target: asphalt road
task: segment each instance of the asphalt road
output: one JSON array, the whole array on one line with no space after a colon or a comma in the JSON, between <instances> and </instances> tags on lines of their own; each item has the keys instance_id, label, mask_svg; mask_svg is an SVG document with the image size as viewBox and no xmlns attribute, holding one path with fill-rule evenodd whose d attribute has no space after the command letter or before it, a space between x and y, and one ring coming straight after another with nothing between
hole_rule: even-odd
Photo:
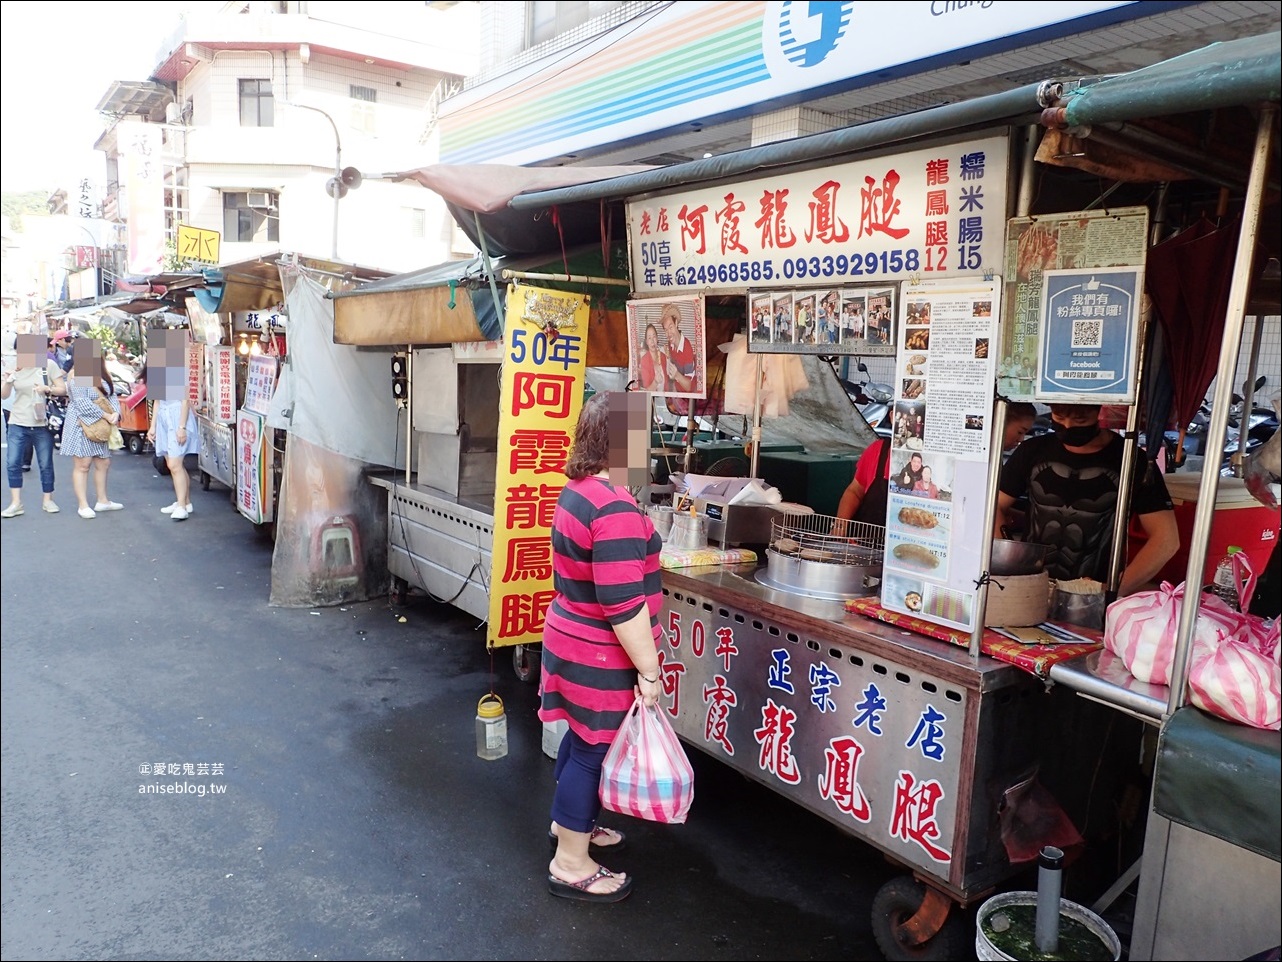
<instances>
[{"instance_id":1,"label":"asphalt road","mask_svg":"<svg viewBox=\"0 0 1282 962\"><path fill-rule=\"evenodd\" d=\"M144 458L121 453L114 460L109 490L126 509L87 521L75 515L68 461L55 454L60 515L41 514L38 474L26 475L26 515L0 522L2 637L2 950L4 959L467 959L826 960L879 959L870 926L871 897L895 871L867 846L695 750L696 796L687 824L669 827L617 816L609 823L629 833L629 849L607 864L637 877L633 896L617 905L584 905L550 897L545 880L552 760L542 753L535 687L516 680L508 650L486 653L483 629L469 616L419 597L397 610L382 599L331 609L285 609L268 606L272 543L232 509L226 489L194 486L192 519L175 523L159 512L173 491ZM506 704L511 752L498 762L475 757L476 701L492 687ZM143 793L149 785L185 785L196 791Z\"/></svg>"}]
</instances>

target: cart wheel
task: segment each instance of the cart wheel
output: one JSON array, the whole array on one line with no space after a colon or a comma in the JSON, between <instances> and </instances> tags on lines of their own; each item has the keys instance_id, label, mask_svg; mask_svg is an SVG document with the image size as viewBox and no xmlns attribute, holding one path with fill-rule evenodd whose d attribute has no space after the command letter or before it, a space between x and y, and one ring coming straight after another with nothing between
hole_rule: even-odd
<instances>
[{"instance_id":1,"label":"cart wheel","mask_svg":"<svg viewBox=\"0 0 1282 962\"><path fill-rule=\"evenodd\" d=\"M207 472L201 471L200 474L200 483L202 490L206 491L210 490L212 478Z\"/></svg>"},{"instance_id":2,"label":"cart wheel","mask_svg":"<svg viewBox=\"0 0 1282 962\"><path fill-rule=\"evenodd\" d=\"M887 960L947 960L973 957L973 937L961 913L952 911L952 902L947 896L909 876L899 876L885 883L874 897L871 908L872 929L878 946Z\"/></svg>"},{"instance_id":3,"label":"cart wheel","mask_svg":"<svg viewBox=\"0 0 1282 962\"><path fill-rule=\"evenodd\" d=\"M408 583L403 579L396 576L391 576L389 584L388 599L390 606L399 607L406 605L408 601L409 587Z\"/></svg>"},{"instance_id":4,"label":"cart wheel","mask_svg":"<svg viewBox=\"0 0 1282 962\"><path fill-rule=\"evenodd\" d=\"M143 453L145 446L145 439L142 435L134 434L130 434L127 439L126 444L128 450L131 454L140 455Z\"/></svg>"},{"instance_id":5,"label":"cart wheel","mask_svg":"<svg viewBox=\"0 0 1282 962\"><path fill-rule=\"evenodd\" d=\"M541 651L538 645L516 645L513 649L513 668L518 679L523 682L532 683L538 679L541 665Z\"/></svg>"}]
</instances>

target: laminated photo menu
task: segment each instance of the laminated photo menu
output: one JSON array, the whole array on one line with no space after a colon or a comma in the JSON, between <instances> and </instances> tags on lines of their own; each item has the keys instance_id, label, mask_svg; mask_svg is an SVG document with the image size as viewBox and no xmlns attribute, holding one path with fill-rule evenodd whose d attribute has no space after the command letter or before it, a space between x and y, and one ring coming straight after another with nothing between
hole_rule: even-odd
<instances>
[{"instance_id":1,"label":"laminated photo menu","mask_svg":"<svg viewBox=\"0 0 1282 962\"><path fill-rule=\"evenodd\" d=\"M900 294L890 477L881 604L886 608L966 630L973 628L983 565L981 550L987 493L988 458L996 369L994 351L999 330L1001 279L957 278L902 286Z\"/></svg>"}]
</instances>

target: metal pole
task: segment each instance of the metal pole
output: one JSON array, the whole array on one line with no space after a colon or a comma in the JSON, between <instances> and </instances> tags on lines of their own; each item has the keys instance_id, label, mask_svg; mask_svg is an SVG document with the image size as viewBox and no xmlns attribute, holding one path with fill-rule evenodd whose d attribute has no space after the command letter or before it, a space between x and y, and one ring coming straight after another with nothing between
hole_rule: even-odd
<instances>
[{"instance_id":1,"label":"metal pole","mask_svg":"<svg viewBox=\"0 0 1282 962\"><path fill-rule=\"evenodd\" d=\"M337 261L338 257L339 215L342 182L341 177L342 168L341 155L341 143L337 127L333 120L326 115L334 129L336 144L336 149L334 179L334 207L332 233L331 254L332 260Z\"/></svg>"},{"instance_id":2,"label":"metal pole","mask_svg":"<svg viewBox=\"0 0 1282 962\"><path fill-rule=\"evenodd\" d=\"M990 431L990 444L988 474L981 545L983 581L976 596L975 625L971 633L969 652L972 659L978 659L981 653L989 585L987 578L995 530L1001 468L1004 462L1003 453L1004 431L1007 413L1007 398L996 394ZM1034 197L1032 187L1035 176L1035 160L1040 131L1040 126L1032 125L1025 129L1027 134L1020 171L1020 182L1014 217L1027 217Z\"/></svg>"},{"instance_id":3,"label":"metal pole","mask_svg":"<svg viewBox=\"0 0 1282 962\"><path fill-rule=\"evenodd\" d=\"M334 134L336 147L333 190L334 208L332 231L331 258L336 261L338 257L339 205L342 195L341 186L342 161L341 156L341 140L338 128L332 117L325 111L317 107L286 101L287 106L313 111L322 115L329 122Z\"/></svg>"},{"instance_id":4,"label":"metal pole","mask_svg":"<svg viewBox=\"0 0 1282 962\"><path fill-rule=\"evenodd\" d=\"M763 367L763 356L760 352L756 354L753 412L753 426L749 477L758 478L759 457L762 436L761 431L761 387Z\"/></svg>"},{"instance_id":5,"label":"metal pole","mask_svg":"<svg viewBox=\"0 0 1282 962\"><path fill-rule=\"evenodd\" d=\"M1222 450L1233 389L1232 380L1235 371L1259 230L1260 216L1278 106L1273 103L1262 104L1246 194L1222 340L1210 423L1207 429L1207 449L1210 455ZM1220 476L1217 462L1203 468L1185 578L1186 591L1180 613L1166 711L1168 717L1184 704L1191 651L1193 629L1200 605L1200 588L1211 526L1215 510Z\"/></svg>"},{"instance_id":6,"label":"metal pole","mask_svg":"<svg viewBox=\"0 0 1282 962\"><path fill-rule=\"evenodd\" d=\"M560 274L531 272L508 269L504 269L499 273L504 280L520 279L535 280L544 280L568 283L597 284L628 287L632 284L628 278L614 278L585 275Z\"/></svg>"},{"instance_id":7,"label":"metal pole","mask_svg":"<svg viewBox=\"0 0 1282 962\"><path fill-rule=\"evenodd\" d=\"M1126 537L1129 520L1130 493L1134 482L1134 457L1137 445L1140 395L1140 391L1145 363L1145 347L1147 335L1147 324L1145 314L1141 311L1138 325L1136 374L1134 383L1135 399L1128 410L1127 423L1124 437L1123 458L1119 476L1117 503L1113 524L1113 537L1105 596L1107 604L1116 600L1122 574L1125 564Z\"/></svg>"},{"instance_id":8,"label":"metal pole","mask_svg":"<svg viewBox=\"0 0 1282 962\"><path fill-rule=\"evenodd\" d=\"M1232 464L1235 477L1242 478L1244 471L1244 456L1246 452L1252 411L1254 407L1255 383L1262 340L1263 329L1262 318L1255 314L1251 351L1243 393L1242 412L1239 418L1238 441L1236 449L1232 457Z\"/></svg>"},{"instance_id":9,"label":"metal pole","mask_svg":"<svg viewBox=\"0 0 1282 962\"><path fill-rule=\"evenodd\" d=\"M412 478L412 446L413 418L412 409L414 376L413 371L413 345L407 345L406 360L406 453L405 482L407 486L411 484Z\"/></svg>"}]
</instances>

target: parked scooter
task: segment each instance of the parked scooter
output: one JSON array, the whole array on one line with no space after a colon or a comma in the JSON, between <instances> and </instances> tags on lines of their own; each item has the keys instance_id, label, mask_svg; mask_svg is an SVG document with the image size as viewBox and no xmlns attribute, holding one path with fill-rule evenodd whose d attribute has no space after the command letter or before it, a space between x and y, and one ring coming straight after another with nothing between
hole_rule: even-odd
<instances>
[{"instance_id":1,"label":"parked scooter","mask_svg":"<svg viewBox=\"0 0 1282 962\"><path fill-rule=\"evenodd\" d=\"M856 408L869 426L880 437L890 438L892 433L891 406L893 402L893 391L890 385L879 382L872 381L868 366L861 360L856 367L862 376L858 382L842 379L842 385Z\"/></svg>"},{"instance_id":2,"label":"parked scooter","mask_svg":"<svg viewBox=\"0 0 1282 962\"><path fill-rule=\"evenodd\" d=\"M1186 428L1182 455L1177 458L1178 432L1170 429L1163 434L1169 462L1182 464L1189 455L1207 457L1207 433L1212 414L1211 402L1204 400ZM1247 436L1242 452L1243 457L1249 456L1268 440L1277 429L1279 423L1277 415L1273 410L1255 404L1248 419ZM1223 447L1219 459L1222 474L1233 475L1232 458L1238 451L1244 396L1234 393L1232 397ZM1264 386L1266 378L1260 375L1255 382L1256 392Z\"/></svg>"}]
</instances>

